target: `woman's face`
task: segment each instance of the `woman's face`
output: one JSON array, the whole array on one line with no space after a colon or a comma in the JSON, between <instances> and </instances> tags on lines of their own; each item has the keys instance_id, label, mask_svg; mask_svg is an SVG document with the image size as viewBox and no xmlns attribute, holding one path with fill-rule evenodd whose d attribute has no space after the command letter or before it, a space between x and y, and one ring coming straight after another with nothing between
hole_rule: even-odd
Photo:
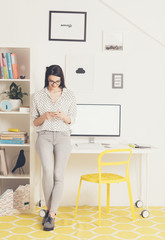
<instances>
[{"instance_id":1,"label":"woman's face","mask_svg":"<svg viewBox=\"0 0 165 240\"><path fill-rule=\"evenodd\" d=\"M48 79L49 85L49 89L51 89L49 90L58 88L61 83L61 78L57 76L51 75L49 75Z\"/></svg>"}]
</instances>

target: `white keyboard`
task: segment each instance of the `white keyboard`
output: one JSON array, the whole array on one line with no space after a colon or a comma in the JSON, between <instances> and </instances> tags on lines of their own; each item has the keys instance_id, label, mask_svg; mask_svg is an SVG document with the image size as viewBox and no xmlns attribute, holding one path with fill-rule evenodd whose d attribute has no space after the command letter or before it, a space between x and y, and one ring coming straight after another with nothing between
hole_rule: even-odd
<instances>
[{"instance_id":1,"label":"white keyboard","mask_svg":"<svg viewBox=\"0 0 165 240\"><path fill-rule=\"evenodd\" d=\"M100 143L76 143L75 146L81 149L94 149L103 148L102 144Z\"/></svg>"}]
</instances>

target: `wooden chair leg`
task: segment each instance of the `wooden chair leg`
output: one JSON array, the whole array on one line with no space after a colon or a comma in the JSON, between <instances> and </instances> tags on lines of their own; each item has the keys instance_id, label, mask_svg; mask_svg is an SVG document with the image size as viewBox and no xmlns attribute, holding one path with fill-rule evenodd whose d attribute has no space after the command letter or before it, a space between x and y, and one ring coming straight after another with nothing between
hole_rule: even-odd
<instances>
[{"instance_id":1,"label":"wooden chair leg","mask_svg":"<svg viewBox=\"0 0 165 240\"><path fill-rule=\"evenodd\" d=\"M79 187L78 192L76 204L75 213L74 218L76 218L78 206L79 199L81 186L82 180L80 179Z\"/></svg>"}]
</instances>

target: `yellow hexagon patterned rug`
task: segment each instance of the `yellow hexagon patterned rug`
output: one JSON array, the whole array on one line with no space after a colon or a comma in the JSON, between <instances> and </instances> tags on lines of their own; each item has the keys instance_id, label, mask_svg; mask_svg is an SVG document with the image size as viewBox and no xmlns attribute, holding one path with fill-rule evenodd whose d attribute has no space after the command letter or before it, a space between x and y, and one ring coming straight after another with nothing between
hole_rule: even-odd
<instances>
[{"instance_id":1,"label":"yellow hexagon patterned rug","mask_svg":"<svg viewBox=\"0 0 165 240\"><path fill-rule=\"evenodd\" d=\"M136 220L132 221L129 207L111 207L109 215L106 213L106 209L102 206L102 219L100 228L98 225L98 211L97 207L87 206L83 206L78 208L77 218L74 221L74 207L60 207L57 214L55 224L54 230L49 232L43 231L42 219L39 215L40 208L37 208L35 214L26 213L0 217L0 239L5 240L26 240L35 239L45 240L49 239L56 240L77 240L75 239L86 240L88 239L95 240L161 240L165 239L165 207L149 207L150 213L149 218L144 218L140 215L141 209L139 208L135 208Z\"/></svg>"}]
</instances>

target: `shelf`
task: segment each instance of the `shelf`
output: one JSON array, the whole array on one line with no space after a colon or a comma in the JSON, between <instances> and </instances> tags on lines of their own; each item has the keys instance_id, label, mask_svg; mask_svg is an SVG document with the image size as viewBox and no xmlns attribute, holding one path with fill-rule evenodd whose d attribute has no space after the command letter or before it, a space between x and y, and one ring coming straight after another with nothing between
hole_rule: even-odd
<instances>
[{"instance_id":1,"label":"shelf","mask_svg":"<svg viewBox=\"0 0 165 240\"><path fill-rule=\"evenodd\" d=\"M8 82L12 81L17 82L15 81L20 82L30 82L30 79L0 79L0 81L8 81Z\"/></svg>"},{"instance_id":2,"label":"shelf","mask_svg":"<svg viewBox=\"0 0 165 240\"><path fill-rule=\"evenodd\" d=\"M5 111L7 112L4 111L0 111L0 114L19 114L23 115L21 114L29 115L30 113L31 112L26 112L12 111Z\"/></svg>"},{"instance_id":3,"label":"shelf","mask_svg":"<svg viewBox=\"0 0 165 240\"><path fill-rule=\"evenodd\" d=\"M0 147L30 147L30 144L0 144Z\"/></svg>"},{"instance_id":4,"label":"shelf","mask_svg":"<svg viewBox=\"0 0 165 240\"><path fill-rule=\"evenodd\" d=\"M29 174L13 174L11 173L6 176L0 175L0 179L30 179L30 178Z\"/></svg>"}]
</instances>

